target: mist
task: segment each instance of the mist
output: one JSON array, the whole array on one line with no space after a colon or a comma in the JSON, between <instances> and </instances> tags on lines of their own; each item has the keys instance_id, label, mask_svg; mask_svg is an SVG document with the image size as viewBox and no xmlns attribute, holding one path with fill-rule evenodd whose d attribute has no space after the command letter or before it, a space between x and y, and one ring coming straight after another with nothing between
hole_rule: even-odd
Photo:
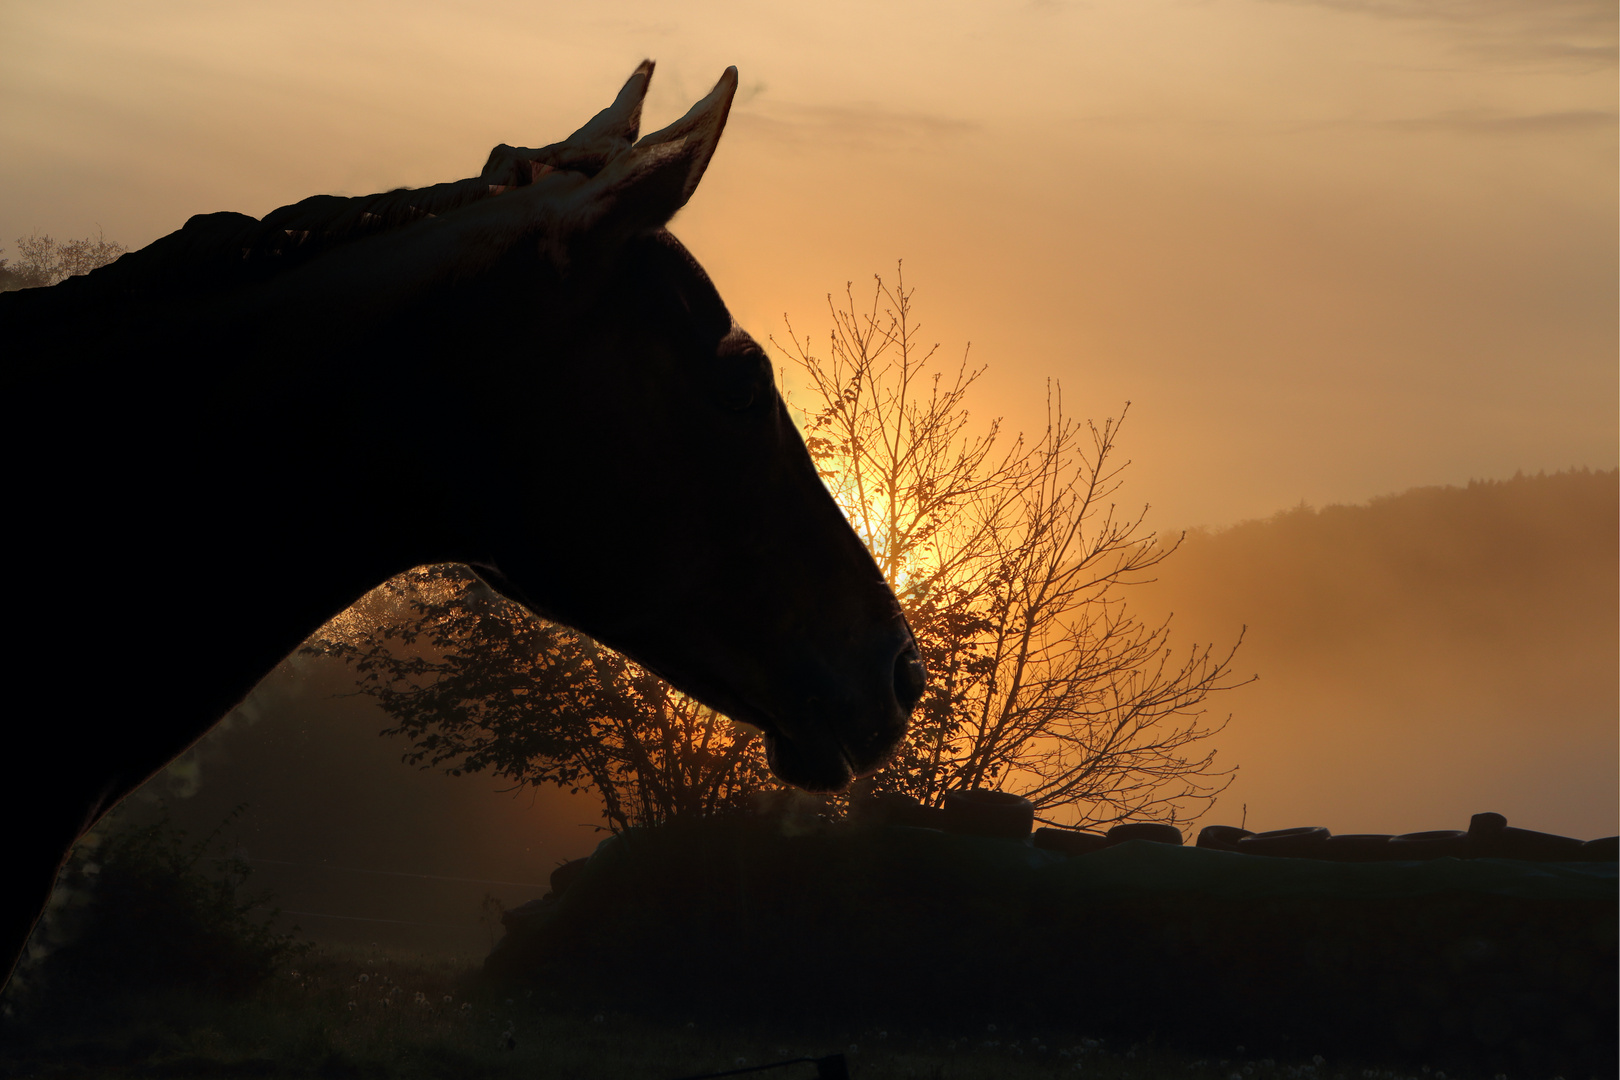
<instances>
[{"instance_id":1,"label":"mist","mask_svg":"<svg viewBox=\"0 0 1620 1080\"><path fill-rule=\"evenodd\" d=\"M210 833L241 807L220 836L226 846L246 856L253 869L252 887L269 889L284 914L280 926L296 926L309 940L477 957L486 953L500 933L499 912L544 895L551 871L566 860L587 856L606 834L599 800L552 788L516 789L485 775L454 776L401 763L409 743L379 734L389 719L369 698L356 694L354 674L339 661L295 655L267 676L245 702L190 751L128 800L124 811L137 821L165 814L196 839Z\"/></svg>"},{"instance_id":2,"label":"mist","mask_svg":"<svg viewBox=\"0 0 1620 1080\"><path fill-rule=\"evenodd\" d=\"M1247 626L1236 670L1259 674L1258 681L1213 700L1212 712L1234 717L1217 741L1223 761L1240 767L1234 784L1204 820L1263 829L1319 824L1341 832L1397 832L1466 827L1471 813L1496 810L1523 827L1584 837L1614 834L1617 815L1617 565L1620 561L1617 472L1581 470L1448 487L1424 487L1354 506L1299 507L1221 530L1194 530L1137 596L1145 614L1174 614L1175 641L1229 643Z\"/></svg>"}]
</instances>

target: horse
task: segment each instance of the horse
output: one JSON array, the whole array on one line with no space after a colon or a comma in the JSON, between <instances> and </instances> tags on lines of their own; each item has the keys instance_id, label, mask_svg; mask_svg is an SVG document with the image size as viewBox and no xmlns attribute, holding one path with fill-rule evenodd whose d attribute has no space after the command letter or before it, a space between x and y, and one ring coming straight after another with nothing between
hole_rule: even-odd
<instances>
[{"instance_id":1,"label":"horse","mask_svg":"<svg viewBox=\"0 0 1620 1080\"><path fill-rule=\"evenodd\" d=\"M716 148L738 83L734 67L680 121L638 139L652 61L638 66L612 104L564 141L536 149L497 145L476 178L352 199L318 195L264 216L210 213L108 266L52 287L2 294L11 571L4 642L11 676L4 723L6 823L5 956L14 969L69 848L103 813L189 747L319 626L390 576L427 563L464 562L510 599L621 651L699 701L763 731L770 769L789 785L832 791L880 767L900 740L927 676L897 600L821 480L785 408L764 350L737 324L698 261L664 227L693 194Z\"/></svg>"}]
</instances>

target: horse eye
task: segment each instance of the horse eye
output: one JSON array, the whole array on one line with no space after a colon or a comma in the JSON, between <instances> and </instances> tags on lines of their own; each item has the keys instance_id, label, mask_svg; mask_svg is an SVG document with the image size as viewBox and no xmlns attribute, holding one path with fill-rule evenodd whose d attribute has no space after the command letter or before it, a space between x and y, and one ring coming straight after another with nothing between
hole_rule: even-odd
<instances>
[{"instance_id":1,"label":"horse eye","mask_svg":"<svg viewBox=\"0 0 1620 1080\"><path fill-rule=\"evenodd\" d=\"M743 411L767 399L773 384L773 374L769 360L759 346L743 332L736 330L722 338L712 356L709 367L712 390L724 408L733 411Z\"/></svg>"},{"instance_id":2,"label":"horse eye","mask_svg":"<svg viewBox=\"0 0 1620 1080\"><path fill-rule=\"evenodd\" d=\"M742 411L748 409L765 396L764 391L769 375L768 361L761 355L744 354L736 357L721 357L720 362L723 369L719 380L718 393L724 407L732 411Z\"/></svg>"}]
</instances>

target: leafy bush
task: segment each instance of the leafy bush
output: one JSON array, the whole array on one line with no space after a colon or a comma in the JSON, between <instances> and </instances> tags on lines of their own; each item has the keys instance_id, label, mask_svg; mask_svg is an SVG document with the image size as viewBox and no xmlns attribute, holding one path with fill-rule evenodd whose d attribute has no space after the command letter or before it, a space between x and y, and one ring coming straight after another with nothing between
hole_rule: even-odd
<instances>
[{"instance_id":1,"label":"leafy bush","mask_svg":"<svg viewBox=\"0 0 1620 1080\"><path fill-rule=\"evenodd\" d=\"M150 824L114 826L94 844L82 843L59 880L58 897L45 929L48 951L31 980L43 1006L61 1000L107 999L166 990L188 990L237 998L250 992L272 975L279 963L308 947L273 929L274 910L264 911L268 893L243 893L252 870L243 857L220 850L220 834L245 809L239 806L210 835L193 842L164 815Z\"/></svg>"}]
</instances>

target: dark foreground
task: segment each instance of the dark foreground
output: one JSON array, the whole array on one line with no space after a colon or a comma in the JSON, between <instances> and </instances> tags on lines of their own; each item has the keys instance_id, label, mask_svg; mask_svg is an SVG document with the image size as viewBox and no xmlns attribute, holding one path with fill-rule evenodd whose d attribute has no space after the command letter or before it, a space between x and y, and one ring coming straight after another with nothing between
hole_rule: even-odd
<instances>
[{"instance_id":1,"label":"dark foreground","mask_svg":"<svg viewBox=\"0 0 1620 1080\"><path fill-rule=\"evenodd\" d=\"M852 1080L1013 1080L1081 1076L1105 1080L1360 1080L1372 1073L1381 1079L1450 1080L1442 1070L1424 1066L1399 1070L1375 1060L1293 1055L1273 1059L1237 1044L1203 1056L1110 1036L1100 1030L1038 1024L1016 1015L972 1026L891 1024L882 1013L831 1025L789 1015L747 1023L672 999L654 1013L629 1012L608 998L573 998L557 990L497 990L479 977L477 964L380 953L327 950L306 956L249 999L234 1002L180 993L115 1000L20 1031L13 1028L0 1051L0 1076L50 1078L284 1077L491 1080L666 1080L797 1057L844 1053ZM752 1074L770 1080L808 1080L816 1075L812 1065ZM1199 1002L1182 1000L1177 1012L1197 1011Z\"/></svg>"},{"instance_id":2,"label":"dark foreground","mask_svg":"<svg viewBox=\"0 0 1620 1080\"><path fill-rule=\"evenodd\" d=\"M1480 858L1358 864L1262 857L1133 841L1069 859L1019 843L918 829L737 818L621 835L552 880L559 894L507 913L508 934L486 961L308 949L254 921L236 888L247 872L226 859L222 878L197 874L198 852L153 827L97 849L97 885L83 891L77 933L59 937L0 1026L0 1077L680 1078L796 1058L844 1054L853 1078L1093 1077L1282 1080L1610 1077L1616 1075L1616 866ZM809 1079L817 1070L801 1064L758 1076Z\"/></svg>"},{"instance_id":3,"label":"dark foreground","mask_svg":"<svg viewBox=\"0 0 1620 1080\"><path fill-rule=\"evenodd\" d=\"M509 934L490 958L486 970L520 988L586 988L654 1009L663 1001L700 1002L751 1024L791 1015L834 1023L851 1016L881 1016L891 1025L963 1032L1014 1022L1039 1030L1081 1032L1173 1048L1193 1059L1247 1051L1277 1060L1370 1059L1416 1073L1426 1066L1456 1075L1574 1077L1617 1075L1615 865L1462 858L1364 864L1253 856L1136 841L1071 859L1011 841L952 835L927 829L835 827L798 833L739 819L618 836L602 846L560 897L508 913Z\"/></svg>"}]
</instances>

